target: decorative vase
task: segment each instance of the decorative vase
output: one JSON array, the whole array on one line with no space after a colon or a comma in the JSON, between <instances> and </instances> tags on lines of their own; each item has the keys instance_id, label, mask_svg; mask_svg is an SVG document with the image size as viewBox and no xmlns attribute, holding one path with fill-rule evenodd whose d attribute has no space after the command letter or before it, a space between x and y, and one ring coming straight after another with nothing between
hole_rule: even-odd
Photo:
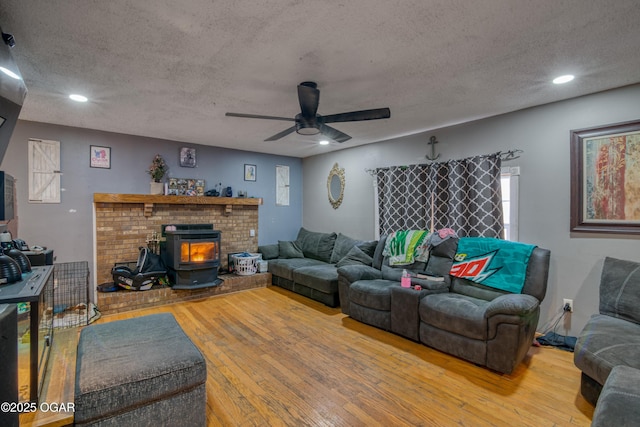
<instances>
[{"instance_id":1,"label":"decorative vase","mask_svg":"<svg viewBox=\"0 0 640 427\"><path fill-rule=\"evenodd\" d=\"M161 182L156 182L152 181L151 183L150 181L150 194L155 195L162 195L164 192L164 184Z\"/></svg>"}]
</instances>

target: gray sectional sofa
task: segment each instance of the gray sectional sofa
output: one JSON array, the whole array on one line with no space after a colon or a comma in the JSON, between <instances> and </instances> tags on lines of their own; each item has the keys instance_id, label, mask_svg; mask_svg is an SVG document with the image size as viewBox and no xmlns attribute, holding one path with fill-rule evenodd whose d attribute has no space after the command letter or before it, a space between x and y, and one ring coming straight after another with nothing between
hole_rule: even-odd
<instances>
[{"instance_id":1,"label":"gray sectional sofa","mask_svg":"<svg viewBox=\"0 0 640 427\"><path fill-rule=\"evenodd\" d=\"M639 425L640 415L640 263L607 257L604 261L599 291L600 295L599 312L591 317L579 335L575 346L574 363L581 371L581 393L585 399L596 406L593 425ZM617 375L612 374L617 371Z\"/></svg>"},{"instance_id":2,"label":"gray sectional sofa","mask_svg":"<svg viewBox=\"0 0 640 427\"><path fill-rule=\"evenodd\" d=\"M371 264L373 252L378 241L360 241L349 237L343 234L316 232L301 228L295 241L280 241L276 244L261 246L258 249L263 259L268 261L268 269L272 276L272 283L332 307L339 306L337 267L357 263Z\"/></svg>"},{"instance_id":3,"label":"gray sectional sofa","mask_svg":"<svg viewBox=\"0 0 640 427\"><path fill-rule=\"evenodd\" d=\"M521 293L510 293L487 287L462 278L449 275L458 244L458 238L450 238L433 247L427 263L416 262L410 266L394 267L390 266L387 258L382 255L385 242L383 237L376 249L372 266L352 265L338 268L340 304L342 312L359 321L384 329L477 364L502 373L510 373L523 359L532 344L539 316L539 305L545 296L548 276L550 255L548 250L536 247L528 258L524 286ZM440 280L425 278L412 278L412 288L400 287L400 277L403 269ZM416 290L415 285L420 285L421 290Z\"/></svg>"},{"instance_id":4,"label":"gray sectional sofa","mask_svg":"<svg viewBox=\"0 0 640 427\"><path fill-rule=\"evenodd\" d=\"M268 262L273 284L321 302L331 307L340 305L342 312L357 320L400 335L499 372L510 373L524 358L532 343L539 316L539 305L545 296L549 269L550 251L537 247L532 250L525 267L524 286L521 293L513 293L490 288L465 279L449 275L458 247L457 237L444 238L431 247L428 262L417 262L399 267L391 266L387 257L383 255L386 237L378 241L358 241L342 234L314 232L301 228L296 240L258 247L259 251ZM401 276L404 269L424 277L412 277L412 288L400 287Z\"/></svg>"}]
</instances>

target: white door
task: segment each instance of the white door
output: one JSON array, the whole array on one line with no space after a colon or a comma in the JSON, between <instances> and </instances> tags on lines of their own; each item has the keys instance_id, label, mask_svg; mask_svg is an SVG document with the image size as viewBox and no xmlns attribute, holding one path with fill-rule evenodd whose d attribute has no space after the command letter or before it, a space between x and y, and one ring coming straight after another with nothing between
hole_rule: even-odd
<instances>
[{"instance_id":1,"label":"white door","mask_svg":"<svg viewBox=\"0 0 640 427\"><path fill-rule=\"evenodd\" d=\"M56 141L33 139L28 140L29 172L29 203L60 203L60 142Z\"/></svg>"}]
</instances>

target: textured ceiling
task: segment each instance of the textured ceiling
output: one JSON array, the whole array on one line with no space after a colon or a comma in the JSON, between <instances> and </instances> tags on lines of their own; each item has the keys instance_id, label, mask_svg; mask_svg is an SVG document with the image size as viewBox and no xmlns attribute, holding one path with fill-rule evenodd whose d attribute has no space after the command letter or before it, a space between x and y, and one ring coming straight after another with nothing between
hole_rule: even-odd
<instances>
[{"instance_id":1,"label":"textured ceiling","mask_svg":"<svg viewBox=\"0 0 640 427\"><path fill-rule=\"evenodd\" d=\"M270 1L210 0L117 0L101 1L1 0L0 26L16 38L16 46L12 51L29 90L20 119L298 157L375 142L640 82L640 9L638 0L535 0L395 0L274 0ZM373 108L390 107L391 119L333 125L354 138L344 143L321 147L314 143L315 137L303 137L295 133L273 143L262 140L292 125L288 122L224 117L227 111L253 114L292 117L299 112L296 85L305 80L316 81L321 92L318 113L324 115ZM559 87L549 83L554 76L567 73L576 74L574 82ZM82 93L91 99L84 105L67 99L69 93Z\"/></svg>"}]
</instances>

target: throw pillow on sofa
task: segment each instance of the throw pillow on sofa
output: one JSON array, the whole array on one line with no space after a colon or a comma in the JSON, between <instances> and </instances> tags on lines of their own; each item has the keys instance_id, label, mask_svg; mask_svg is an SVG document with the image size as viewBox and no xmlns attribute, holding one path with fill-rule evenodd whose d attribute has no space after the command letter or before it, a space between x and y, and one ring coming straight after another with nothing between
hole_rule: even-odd
<instances>
[{"instance_id":1,"label":"throw pillow on sofa","mask_svg":"<svg viewBox=\"0 0 640 427\"><path fill-rule=\"evenodd\" d=\"M342 259L337 262L336 267L341 267L347 265L364 265L371 266L373 262L373 258L367 254L361 249L357 246L354 246Z\"/></svg>"},{"instance_id":2,"label":"throw pillow on sofa","mask_svg":"<svg viewBox=\"0 0 640 427\"><path fill-rule=\"evenodd\" d=\"M262 259L264 260L277 259L279 256L279 245L277 244L270 244L268 245L259 246L258 248L258 252L262 254Z\"/></svg>"},{"instance_id":3,"label":"throw pillow on sofa","mask_svg":"<svg viewBox=\"0 0 640 427\"><path fill-rule=\"evenodd\" d=\"M304 257L319 260L328 263L330 263L332 253L337 236L336 233L322 233L309 231L302 227L299 232L296 241L297 244L302 250Z\"/></svg>"},{"instance_id":4,"label":"throw pillow on sofa","mask_svg":"<svg viewBox=\"0 0 640 427\"><path fill-rule=\"evenodd\" d=\"M357 246L366 254L372 257L373 259L375 252L376 248L378 244L378 240L372 240L370 241L364 241L357 243Z\"/></svg>"},{"instance_id":5,"label":"throw pillow on sofa","mask_svg":"<svg viewBox=\"0 0 640 427\"><path fill-rule=\"evenodd\" d=\"M334 245L333 250L330 261L332 263L336 263L343 259L347 254L359 241L349 237L341 233L338 233Z\"/></svg>"},{"instance_id":6,"label":"throw pillow on sofa","mask_svg":"<svg viewBox=\"0 0 640 427\"><path fill-rule=\"evenodd\" d=\"M279 258L283 259L300 258L305 258L301 248L297 244L296 242L288 241L278 241L279 253Z\"/></svg>"}]
</instances>

